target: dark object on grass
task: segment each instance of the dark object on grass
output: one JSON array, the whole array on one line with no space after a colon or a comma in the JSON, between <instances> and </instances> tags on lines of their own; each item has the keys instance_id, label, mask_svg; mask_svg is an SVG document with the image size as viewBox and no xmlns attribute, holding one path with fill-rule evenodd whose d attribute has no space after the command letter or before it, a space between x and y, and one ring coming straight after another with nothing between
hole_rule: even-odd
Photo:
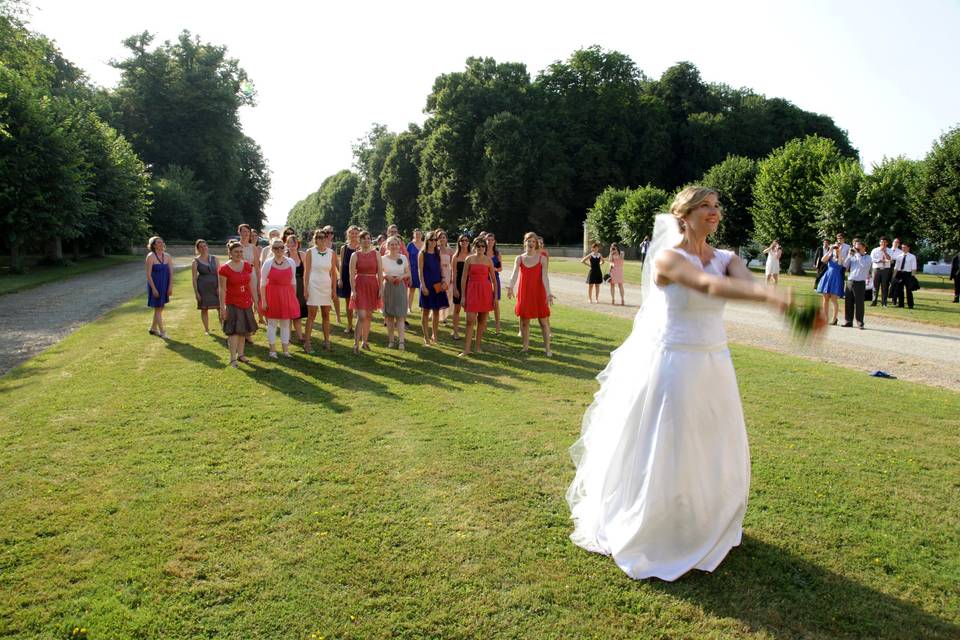
<instances>
[{"instance_id":1,"label":"dark object on grass","mask_svg":"<svg viewBox=\"0 0 960 640\"><path fill-rule=\"evenodd\" d=\"M896 376L893 375L881 370L874 370L869 375L873 377L892 379L896 379Z\"/></svg>"}]
</instances>

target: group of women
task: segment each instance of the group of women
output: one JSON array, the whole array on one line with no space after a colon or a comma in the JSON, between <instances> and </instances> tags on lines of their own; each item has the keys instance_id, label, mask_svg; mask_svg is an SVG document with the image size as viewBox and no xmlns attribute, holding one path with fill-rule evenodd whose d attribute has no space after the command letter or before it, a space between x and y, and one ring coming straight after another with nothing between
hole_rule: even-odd
<instances>
[{"instance_id":1,"label":"group of women","mask_svg":"<svg viewBox=\"0 0 960 640\"><path fill-rule=\"evenodd\" d=\"M589 253L581 259L581 263L589 266L586 282L588 286L588 300L592 303L599 303L600 287L605 280L609 281L610 288L611 304L616 305L615 294L619 288L620 306L624 306L624 256L616 243L611 243L608 256L605 258L600 251L600 243L594 242ZM602 269L603 264L609 264L608 274L604 275Z\"/></svg>"},{"instance_id":2,"label":"group of women","mask_svg":"<svg viewBox=\"0 0 960 640\"><path fill-rule=\"evenodd\" d=\"M295 337L307 353L313 353L313 331L319 317L325 351L331 351L331 313L341 323L341 302L345 302L346 332L354 335L353 353L370 350L370 331L374 313L381 312L387 331L387 347L404 350L408 316L417 298L425 346L438 344L440 322L452 321L452 338L465 340L460 357L483 352L483 341L489 315L494 314L495 329L499 334L502 258L493 233L459 236L456 250L449 246L446 233L439 229L426 234L416 229L410 242L404 243L394 225L389 228L385 240L375 244L370 233L352 225L338 251L334 246L334 229L327 227L314 231L310 248L303 251L298 233L292 228L271 231L267 246L259 251L256 234L245 224L238 228L239 239L227 243L228 261L220 266L204 240L197 240L191 269L194 293L205 332L210 335L209 311L215 310L228 340L231 367L250 361L243 351L260 325L266 324L269 358L290 357L290 341ZM524 237L525 252L517 257L506 296L517 298L515 312L519 318L524 353L529 350L529 324L534 318L540 322L546 355L551 356L549 317L552 300L548 274L549 257L539 236L531 232ZM150 333L166 338L162 311L172 296L173 262L160 237L152 237L146 262L148 305L155 310ZM464 334L460 333L461 315L465 315Z\"/></svg>"}]
</instances>

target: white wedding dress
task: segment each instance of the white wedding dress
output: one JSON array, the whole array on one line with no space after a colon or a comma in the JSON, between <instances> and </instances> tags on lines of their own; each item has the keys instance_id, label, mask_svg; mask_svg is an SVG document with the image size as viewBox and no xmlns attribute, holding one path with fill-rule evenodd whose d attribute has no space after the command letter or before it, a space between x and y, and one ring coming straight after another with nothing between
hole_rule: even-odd
<instances>
[{"instance_id":1,"label":"white wedding dress","mask_svg":"<svg viewBox=\"0 0 960 640\"><path fill-rule=\"evenodd\" d=\"M611 555L622 570L635 579L654 577L672 582L693 568L712 572L741 538L749 488L750 462L744 419L735 374L727 347L723 318L724 302L674 283L661 288L652 283L656 251L673 250L707 273L724 276L733 253L717 250L709 265L675 247L681 239L674 217L659 215L644 275L644 297L630 336L612 355L608 366L598 377L601 387L584 416L581 437L570 450L578 471L566 495L576 527L570 538L586 550Z\"/></svg>"}]
</instances>

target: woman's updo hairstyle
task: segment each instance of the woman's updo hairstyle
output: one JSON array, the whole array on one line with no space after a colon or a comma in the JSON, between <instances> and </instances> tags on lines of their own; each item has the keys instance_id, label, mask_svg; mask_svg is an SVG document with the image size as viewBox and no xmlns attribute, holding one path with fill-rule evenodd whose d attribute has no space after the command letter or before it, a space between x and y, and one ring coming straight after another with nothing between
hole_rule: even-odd
<instances>
[{"instance_id":1,"label":"woman's updo hairstyle","mask_svg":"<svg viewBox=\"0 0 960 640\"><path fill-rule=\"evenodd\" d=\"M228 255L236 248L242 248L242 243L236 240L232 240L227 243L226 247L227 249Z\"/></svg>"},{"instance_id":2,"label":"woman's updo hairstyle","mask_svg":"<svg viewBox=\"0 0 960 640\"><path fill-rule=\"evenodd\" d=\"M681 231L684 231L685 227L684 219L688 214L699 206L705 199L711 195L719 196L719 193L714 189L709 188L696 185L691 185L683 189L676 195L670 208L670 213L677 219Z\"/></svg>"},{"instance_id":3,"label":"woman's updo hairstyle","mask_svg":"<svg viewBox=\"0 0 960 640\"><path fill-rule=\"evenodd\" d=\"M158 241L163 239L159 236L153 236L148 239L147 245L148 251L154 252Z\"/></svg>"}]
</instances>

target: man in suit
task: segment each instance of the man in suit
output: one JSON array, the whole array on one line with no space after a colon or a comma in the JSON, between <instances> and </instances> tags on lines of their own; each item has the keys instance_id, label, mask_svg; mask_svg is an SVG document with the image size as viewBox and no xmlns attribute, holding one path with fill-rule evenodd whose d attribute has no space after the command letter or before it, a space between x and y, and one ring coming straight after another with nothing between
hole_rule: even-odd
<instances>
[{"instance_id":1,"label":"man in suit","mask_svg":"<svg viewBox=\"0 0 960 640\"><path fill-rule=\"evenodd\" d=\"M910 244L904 241L901 245L902 252L896 260L894 269L895 269L894 279L899 285L898 306L903 309L905 297L908 308L912 309L914 305L912 284L915 278L914 273L917 269L917 265L916 256L910 252Z\"/></svg>"},{"instance_id":2,"label":"man in suit","mask_svg":"<svg viewBox=\"0 0 960 640\"><path fill-rule=\"evenodd\" d=\"M826 270L827 266L822 261L823 256L830 251L830 245L828 239L823 239L822 244L815 252L814 261L816 271L816 275L814 285L814 289L818 286L819 282Z\"/></svg>"},{"instance_id":3,"label":"man in suit","mask_svg":"<svg viewBox=\"0 0 960 640\"><path fill-rule=\"evenodd\" d=\"M952 260L950 275L950 279L952 279L954 283L954 296L953 303L960 303L960 252Z\"/></svg>"}]
</instances>

